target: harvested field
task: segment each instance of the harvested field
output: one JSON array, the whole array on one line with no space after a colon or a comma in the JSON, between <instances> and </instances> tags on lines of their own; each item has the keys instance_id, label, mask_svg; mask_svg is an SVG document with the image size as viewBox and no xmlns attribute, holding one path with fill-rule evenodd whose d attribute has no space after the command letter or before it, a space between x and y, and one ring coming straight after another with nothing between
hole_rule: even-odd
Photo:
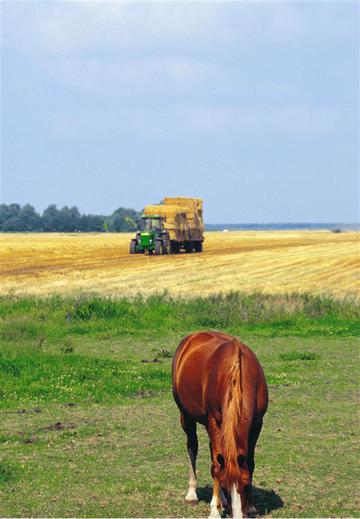
<instances>
[{"instance_id":1,"label":"harvested field","mask_svg":"<svg viewBox=\"0 0 360 519\"><path fill-rule=\"evenodd\" d=\"M167 289L172 295L190 296L238 290L247 292L262 291L268 293L295 292L330 293L338 297L350 294L358 296L360 292L359 265L359 232L337 233L325 231L239 231L226 233L216 232L207 233L203 253L153 257L140 255L129 256L130 234L21 234L0 234L0 293L45 295L52 294L71 294L78 291L95 292L105 295L124 296L141 292L147 295Z\"/></svg>"}]
</instances>

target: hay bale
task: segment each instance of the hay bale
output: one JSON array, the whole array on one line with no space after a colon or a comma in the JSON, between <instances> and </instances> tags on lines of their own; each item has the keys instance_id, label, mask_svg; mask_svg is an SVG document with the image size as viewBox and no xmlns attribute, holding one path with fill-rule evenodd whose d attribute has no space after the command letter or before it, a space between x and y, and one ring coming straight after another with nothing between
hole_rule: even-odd
<instances>
[{"instance_id":1,"label":"hay bale","mask_svg":"<svg viewBox=\"0 0 360 519\"><path fill-rule=\"evenodd\" d=\"M180 197L174 198L166 197L161 205L149 205L144 208L143 214L146 216L154 216L156 215L164 217L166 229L171 232L171 240L175 234L178 241L185 241L191 239L201 239L204 227L202 217L202 199Z\"/></svg>"},{"instance_id":2,"label":"hay bale","mask_svg":"<svg viewBox=\"0 0 360 519\"><path fill-rule=\"evenodd\" d=\"M165 197L163 201L164 205L169 205L169 206L173 205L184 206L190 208L195 208L198 210L202 210L202 199L198 198L182 197Z\"/></svg>"},{"instance_id":3,"label":"hay bale","mask_svg":"<svg viewBox=\"0 0 360 519\"><path fill-rule=\"evenodd\" d=\"M165 214L165 210L163 205L149 205L144 208L143 213L144 215L149 216L155 215L164 216Z\"/></svg>"}]
</instances>

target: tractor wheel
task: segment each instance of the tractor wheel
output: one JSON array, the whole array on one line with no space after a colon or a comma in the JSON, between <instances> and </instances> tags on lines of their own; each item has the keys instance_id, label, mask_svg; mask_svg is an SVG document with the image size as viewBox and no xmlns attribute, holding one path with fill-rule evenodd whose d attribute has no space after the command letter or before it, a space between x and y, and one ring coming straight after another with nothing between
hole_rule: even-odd
<instances>
[{"instance_id":1,"label":"tractor wheel","mask_svg":"<svg viewBox=\"0 0 360 519\"><path fill-rule=\"evenodd\" d=\"M162 253L163 255L167 255L170 254L170 242L166 239L162 241Z\"/></svg>"},{"instance_id":2,"label":"tractor wheel","mask_svg":"<svg viewBox=\"0 0 360 519\"><path fill-rule=\"evenodd\" d=\"M185 252L187 253L191 253L193 250L193 243L190 241L186 241L184 244Z\"/></svg>"},{"instance_id":3,"label":"tractor wheel","mask_svg":"<svg viewBox=\"0 0 360 519\"><path fill-rule=\"evenodd\" d=\"M173 254L178 254L180 251L179 243L177 241L173 240L170 243L170 253Z\"/></svg>"},{"instance_id":4,"label":"tractor wheel","mask_svg":"<svg viewBox=\"0 0 360 519\"><path fill-rule=\"evenodd\" d=\"M136 239L132 239L130 243L130 254L136 254L136 243L137 245Z\"/></svg>"},{"instance_id":5,"label":"tractor wheel","mask_svg":"<svg viewBox=\"0 0 360 519\"><path fill-rule=\"evenodd\" d=\"M155 255L160 255L162 251L162 244L161 240L156 240L155 243Z\"/></svg>"},{"instance_id":6,"label":"tractor wheel","mask_svg":"<svg viewBox=\"0 0 360 519\"><path fill-rule=\"evenodd\" d=\"M203 248L203 243L200 241L194 241L193 243L194 247L194 251L197 252L202 252Z\"/></svg>"}]
</instances>

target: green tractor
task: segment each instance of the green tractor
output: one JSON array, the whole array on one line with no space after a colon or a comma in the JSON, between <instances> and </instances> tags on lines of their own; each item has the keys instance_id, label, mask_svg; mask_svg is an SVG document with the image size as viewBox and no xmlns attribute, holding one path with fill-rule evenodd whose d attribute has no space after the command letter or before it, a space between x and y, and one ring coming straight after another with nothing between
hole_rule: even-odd
<instances>
[{"instance_id":1,"label":"green tractor","mask_svg":"<svg viewBox=\"0 0 360 519\"><path fill-rule=\"evenodd\" d=\"M141 227L137 232L135 238L130 241L130 254L147 253L150 255L154 254L157 255L170 253L170 241L168 232L164 229L164 219L162 216L154 215L143 215Z\"/></svg>"}]
</instances>

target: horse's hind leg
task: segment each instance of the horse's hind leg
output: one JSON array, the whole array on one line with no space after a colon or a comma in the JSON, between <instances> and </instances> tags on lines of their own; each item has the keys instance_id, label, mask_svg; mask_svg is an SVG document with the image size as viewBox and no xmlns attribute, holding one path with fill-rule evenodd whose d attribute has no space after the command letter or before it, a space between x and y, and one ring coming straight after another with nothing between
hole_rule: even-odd
<instances>
[{"instance_id":1,"label":"horse's hind leg","mask_svg":"<svg viewBox=\"0 0 360 519\"><path fill-rule=\"evenodd\" d=\"M215 479L213 481L213 493L212 498L210 504L210 512L209 519L212 518L220 518L221 503L220 488L219 480Z\"/></svg>"},{"instance_id":2,"label":"horse's hind leg","mask_svg":"<svg viewBox=\"0 0 360 519\"><path fill-rule=\"evenodd\" d=\"M183 413L181 413L181 424L183 429L187 436L187 448L190 460L190 469L189 486L188 491L185 497L185 502L192 504L196 504L198 500L196 492L197 485L196 470L196 459L198 451L198 441L196 431L196 422L189 417Z\"/></svg>"},{"instance_id":3,"label":"horse's hind leg","mask_svg":"<svg viewBox=\"0 0 360 519\"><path fill-rule=\"evenodd\" d=\"M248 513L253 514L257 513L256 507L253 502L252 487L252 478L255 466L254 455L255 457L255 447L262 428L262 419L253 421L250 431L248 442L248 449L247 462L248 468L250 475L250 483L251 485L249 489L249 494L248 498L249 500Z\"/></svg>"},{"instance_id":4,"label":"horse's hind leg","mask_svg":"<svg viewBox=\"0 0 360 519\"><path fill-rule=\"evenodd\" d=\"M212 415L209 415L208 420L207 429L210 441L210 450L212 462L212 468L211 470L213 478L213 495L210 504L210 513L209 518L220 518L220 511L222 507L221 491L218 478L218 474L221 469L221 463L223 463L223 456L221 450L220 429L215 419Z\"/></svg>"}]
</instances>

